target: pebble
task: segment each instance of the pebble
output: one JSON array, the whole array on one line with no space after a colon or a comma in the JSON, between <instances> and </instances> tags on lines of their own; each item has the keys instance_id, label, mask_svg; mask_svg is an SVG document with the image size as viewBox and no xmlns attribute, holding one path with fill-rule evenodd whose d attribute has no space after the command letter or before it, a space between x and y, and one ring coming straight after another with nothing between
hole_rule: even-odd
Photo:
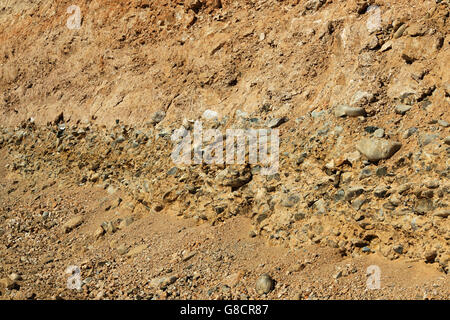
<instances>
[{"instance_id":1,"label":"pebble","mask_svg":"<svg viewBox=\"0 0 450 320\"><path fill-rule=\"evenodd\" d=\"M359 179L362 180L362 179L370 177L373 174L371 169L369 168L364 168L361 172L359 176Z\"/></svg>"},{"instance_id":2,"label":"pebble","mask_svg":"<svg viewBox=\"0 0 450 320\"><path fill-rule=\"evenodd\" d=\"M434 134L423 134L419 136L419 142L420 146L424 147L425 146L429 145L429 144L433 143L434 140L438 138L438 135Z\"/></svg>"},{"instance_id":3,"label":"pebble","mask_svg":"<svg viewBox=\"0 0 450 320\"><path fill-rule=\"evenodd\" d=\"M211 110L205 110L203 114L202 113L202 118L204 118L206 120L210 120L217 119L219 116L218 112Z\"/></svg>"},{"instance_id":4,"label":"pebble","mask_svg":"<svg viewBox=\"0 0 450 320\"><path fill-rule=\"evenodd\" d=\"M177 167L172 167L167 173L167 175L172 176L170 175L175 175L177 173L178 169Z\"/></svg>"},{"instance_id":5,"label":"pebble","mask_svg":"<svg viewBox=\"0 0 450 320\"><path fill-rule=\"evenodd\" d=\"M284 117L280 118L275 118L268 121L267 126L270 128L274 128L278 127L283 124L287 122L288 120L288 118L287 117Z\"/></svg>"},{"instance_id":6,"label":"pebble","mask_svg":"<svg viewBox=\"0 0 450 320\"><path fill-rule=\"evenodd\" d=\"M125 141L126 140L124 136L122 135L120 135L116 140L117 143L121 143Z\"/></svg>"},{"instance_id":7,"label":"pebble","mask_svg":"<svg viewBox=\"0 0 450 320\"><path fill-rule=\"evenodd\" d=\"M388 171L387 167L381 167L377 168L376 172L376 176L381 177L386 176L387 174L387 169Z\"/></svg>"},{"instance_id":8,"label":"pebble","mask_svg":"<svg viewBox=\"0 0 450 320\"><path fill-rule=\"evenodd\" d=\"M123 255L127 253L128 251L128 247L124 244L122 244L118 246L117 249L118 253L121 255Z\"/></svg>"},{"instance_id":9,"label":"pebble","mask_svg":"<svg viewBox=\"0 0 450 320\"><path fill-rule=\"evenodd\" d=\"M360 186L354 186L356 187L351 187L346 190L344 199L347 201L354 199L363 193L364 193L364 188Z\"/></svg>"},{"instance_id":10,"label":"pebble","mask_svg":"<svg viewBox=\"0 0 450 320\"><path fill-rule=\"evenodd\" d=\"M155 112L152 117L151 123L155 125L159 123L165 118L166 114L163 110L161 110L156 112Z\"/></svg>"},{"instance_id":11,"label":"pebble","mask_svg":"<svg viewBox=\"0 0 450 320\"><path fill-rule=\"evenodd\" d=\"M426 262L430 263L434 262L437 256L438 255L436 250L430 250L426 251L424 256L426 261Z\"/></svg>"},{"instance_id":12,"label":"pebble","mask_svg":"<svg viewBox=\"0 0 450 320\"><path fill-rule=\"evenodd\" d=\"M312 111L311 113L311 117L316 120L321 118L321 117L325 115L325 111L321 110L323 111Z\"/></svg>"},{"instance_id":13,"label":"pebble","mask_svg":"<svg viewBox=\"0 0 450 320\"><path fill-rule=\"evenodd\" d=\"M443 120L438 120L438 124L441 126L446 128L450 126L450 125L447 121Z\"/></svg>"},{"instance_id":14,"label":"pebble","mask_svg":"<svg viewBox=\"0 0 450 320\"><path fill-rule=\"evenodd\" d=\"M407 105L403 105L403 104L401 105L397 105L395 108L395 112L400 115L404 115L410 110L411 110L412 107Z\"/></svg>"},{"instance_id":15,"label":"pebble","mask_svg":"<svg viewBox=\"0 0 450 320\"><path fill-rule=\"evenodd\" d=\"M365 110L363 108L359 107L351 107L347 105L341 105L337 107L336 107L334 112L336 117L345 117L343 116L354 117L365 116L366 114Z\"/></svg>"},{"instance_id":16,"label":"pebble","mask_svg":"<svg viewBox=\"0 0 450 320\"><path fill-rule=\"evenodd\" d=\"M116 230L116 229L113 223L109 221L106 221L102 223L101 226L106 233L113 234Z\"/></svg>"},{"instance_id":17,"label":"pebble","mask_svg":"<svg viewBox=\"0 0 450 320\"><path fill-rule=\"evenodd\" d=\"M393 251L399 254L402 254L404 249L403 250L403 246L401 245L396 245L393 247Z\"/></svg>"},{"instance_id":18,"label":"pebble","mask_svg":"<svg viewBox=\"0 0 450 320\"><path fill-rule=\"evenodd\" d=\"M11 273L9 276L10 279L15 282L18 281L22 280L22 276L19 274L15 273Z\"/></svg>"},{"instance_id":19,"label":"pebble","mask_svg":"<svg viewBox=\"0 0 450 320\"><path fill-rule=\"evenodd\" d=\"M392 157L402 146L402 144L398 142L394 142L386 140L364 138L358 142L357 146L357 150L367 157L369 161L373 161L374 162Z\"/></svg>"},{"instance_id":20,"label":"pebble","mask_svg":"<svg viewBox=\"0 0 450 320\"><path fill-rule=\"evenodd\" d=\"M258 294L263 295L261 294L266 294L273 290L274 288L274 281L269 275L265 274L264 274L257 279L256 284L256 290Z\"/></svg>"},{"instance_id":21,"label":"pebble","mask_svg":"<svg viewBox=\"0 0 450 320\"><path fill-rule=\"evenodd\" d=\"M69 220L63 225L63 229L65 233L67 233L71 231L83 223L83 217L79 216L75 217L74 217Z\"/></svg>"},{"instance_id":22,"label":"pebble","mask_svg":"<svg viewBox=\"0 0 450 320\"><path fill-rule=\"evenodd\" d=\"M385 134L385 133L384 129L380 128L381 129L377 129L374 133L374 137L379 138L383 138Z\"/></svg>"},{"instance_id":23,"label":"pebble","mask_svg":"<svg viewBox=\"0 0 450 320\"><path fill-rule=\"evenodd\" d=\"M314 203L313 207L318 211L315 211L319 214L325 214L327 211L326 203L324 199L320 199Z\"/></svg>"},{"instance_id":24,"label":"pebble","mask_svg":"<svg viewBox=\"0 0 450 320\"><path fill-rule=\"evenodd\" d=\"M380 129L378 127L374 126L368 126L364 128L364 131L370 134L373 134L376 130Z\"/></svg>"},{"instance_id":25,"label":"pebble","mask_svg":"<svg viewBox=\"0 0 450 320\"><path fill-rule=\"evenodd\" d=\"M379 198L384 198L386 197L388 193L388 189L384 186L378 186L374 191L374 195Z\"/></svg>"},{"instance_id":26,"label":"pebble","mask_svg":"<svg viewBox=\"0 0 450 320\"><path fill-rule=\"evenodd\" d=\"M417 132L419 130L415 127L411 127L413 128L410 128L404 132L403 137L405 139L409 138L411 136Z\"/></svg>"},{"instance_id":27,"label":"pebble","mask_svg":"<svg viewBox=\"0 0 450 320\"><path fill-rule=\"evenodd\" d=\"M407 28L407 26L408 25L404 24L400 26L394 34L394 39L397 39L401 37Z\"/></svg>"}]
</instances>

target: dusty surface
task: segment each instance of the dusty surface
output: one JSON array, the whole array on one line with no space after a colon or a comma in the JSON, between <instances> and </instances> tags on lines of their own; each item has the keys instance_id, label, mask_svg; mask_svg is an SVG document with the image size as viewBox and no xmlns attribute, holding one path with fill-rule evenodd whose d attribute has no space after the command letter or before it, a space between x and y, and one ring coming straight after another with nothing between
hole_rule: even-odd
<instances>
[{"instance_id":1,"label":"dusty surface","mask_svg":"<svg viewBox=\"0 0 450 320\"><path fill-rule=\"evenodd\" d=\"M392 262L379 255L371 255L353 259L341 256L337 250L315 245L308 245L296 250L285 247L268 245L263 237L250 238L251 220L243 217L234 217L214 227L208 224L197 224L191 219L178 218L174 215L135 210L133 216L136 220L130 226L97 240L93 238L94 228L103 222L123 218L131 209L125 208L119 211L112 209L106 210L121 194L110 195L100 187L80 187L62 182L57 182L52 186L42 183L32 184L10 174L1 186L17 186L16 191L2 189L3 234L1 243L2 265L1 272L5 274L20 273L22 278L18 283L21 287L2 297L17 299L29 298L40 299L64 298L87 299L99 298L114 299L250 299L380 299L420 299L447 298L449 293L448 277L434 266L410 259ZM64 272L69 265L76 265L81 267L81 277L85 282L81 292L67 289L67 280L69 275ZM255 290L255 280L263 273L269 273L276 282L275 289L267 295L258 295ZM367 267L375 265L381 269L380 290L367 290ZM74 211L85 219L83 225L66 235L61 227L62 223L74 215ZM154 287L154 280L176 277L176 282L166 287ZM125 254L120 254L116 248L123 244L129 252L137 247L137 253L129 257ZM42 212L51 212L48 218L42 218Z\"/></svg>"},{"instance_id":2,"label":"dusty surface","mask_svg":"<svg viewBox=\"0 0 450 320\"><path fill-rule=\"evenodd\" d=\"M54 298L205 299L331 299L449 299L450 215L450 140L449 1L351 1L81 1L82 25L78 31L66 28L68 1L9 1L0 4L0 184L0 299L50 299ZM258 165L175 165L171 158L173 131L183 126L191 131L189 120L199 120L207 109L218 112L216 119L202 121L205 127L219 130L275 127L280 130L280 167L276 175L263 176ZM67 289L67 266L80 266L83 283L81 291ZM381 289L368 290L366 269L373 264L381 269ZM268 274L276 284L266 295L257 291L256 281L263 274Z\"/></svg>"}]
</instances>

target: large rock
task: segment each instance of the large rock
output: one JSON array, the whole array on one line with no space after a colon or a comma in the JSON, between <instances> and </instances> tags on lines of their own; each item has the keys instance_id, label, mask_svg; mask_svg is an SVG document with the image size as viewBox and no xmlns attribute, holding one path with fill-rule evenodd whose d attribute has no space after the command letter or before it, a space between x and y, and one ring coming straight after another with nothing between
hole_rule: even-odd
<instances>
[{"instance_id":1,"label":"large rock","mask_svg":"<svg viewBox=\"0 0 450 320\"><path fill-rule=\"evenodd\" d=\"M402 144L398 142L385 140L381 139L374 139L364 138L358 142L357 146L357 150L367 157L369 161L377 161L390 158L402 147Z\"/></svg>"}]
</instances>

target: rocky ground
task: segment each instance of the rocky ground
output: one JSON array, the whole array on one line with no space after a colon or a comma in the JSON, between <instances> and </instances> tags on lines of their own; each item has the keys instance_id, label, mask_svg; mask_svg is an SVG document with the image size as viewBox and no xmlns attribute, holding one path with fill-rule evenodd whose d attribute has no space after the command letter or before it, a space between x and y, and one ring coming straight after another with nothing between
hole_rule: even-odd
<instances>
[{"instance_id":1,"label":"rocky ground","mask_svg":"<svg viewBox=\"0 0 450 320\"><path fill-rule=\"evenodd\" d=\"M408 1L313 1L196 1L174 2L119 1L107 10L94 0L81 5L84 19L80 31L65 28L67 2L37 1L29 5L16 0L0 6L1 76L0 126L0 299L448 299L450 247L449 194L450 142L448 1L424 1L412 6ZM280 133L279 171L263 176L260 165L251 163L247 153L245 165L198 164L178 165L171 159L173 131L184 127L190 133L194 120L201 120L205 129L278 129ZM68 266L79 266L83 285L79 291L67 288ZM372 290L367 286L369 266L377 266L380 271L380 289Z\"/></svg>"}]
</instances>

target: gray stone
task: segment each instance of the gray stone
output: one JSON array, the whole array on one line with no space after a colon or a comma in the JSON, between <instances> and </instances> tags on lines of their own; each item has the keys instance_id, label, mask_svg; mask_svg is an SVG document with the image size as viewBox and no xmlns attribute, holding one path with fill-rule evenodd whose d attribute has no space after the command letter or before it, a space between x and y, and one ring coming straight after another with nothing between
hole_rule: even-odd
<instances>
[{"instance_id":1,"label":"gray stone","mask_svg":"<svg viewBox=\"0 0 450 320\"><path fill-rule=\"evenodd\" d=\"M374 137L379 138L383 138L385 134L385 133L384 129L380 128L381 129L377 129L374 133Z\"/></svg>"},{"instance_id":2,"label":"gray stone","mask_svg":"<svg viewBox=\"0 0 450 320\"><path fill-rule=\"evenodd\" d=\"M443 120L438 120L438 124L441 126L446 128L450 126L450 125L447 121Z\"/></svg>"},{"instance_id":3,"label":"gray stone","mask_svg":"<svg viewBox=\"0 0 450 320\"><path fill-rule=\"evenodd\" d=\"M121 143L125 141L125 137L122 135L120 135L116 140L117 143Z\"/></svg>"},{"instance_id":4,"label":"gray stone","mask_svg":"<svg viewBox=\"0 0 450 320\"><path fill-rule=\"evenodd\" d=\"M364 128L364 131L368 133L372 134L378 129L379 129L378 127L374 126L368 126Z\"/></svg>"},{"instance_id":5,"label":"gray stone","mask_svg":"<svg viewBox=\"0 0 450 320\"><path fill-rule=\"evenodd\" d=\"M288 121L288 119L287 117L283 117L281 118L276 118L272 119L267 122L267 127L271 128L275 128L278 127Z\"/></svg>"},{"instance_id":6,"label":"gray stone","mask_svg":"<svg viewBox=\"0 0 450 320\"><path fill-rule=\"evenodd\" d=\"M382 177L387 175L387 167L379 167L378 169L377 167L376 174L378 177Z\"/></svg>"},{"instance_id":7,"label":"gray stone","mask_svg":"<svg viewBox=\"0 0 450 320\"><path fill-rule=\"evenodd\" d=\"M411 136L419 130L415 127L411 127L413 128L410 128L404 132L403 137L405 139L409 138Z\"/></svg>"},{"instance_id":8,"label":"gray stone","mask_svg":"<svg viewBox=\"0 0 450 320\"><path fill-rule=\"evenodd\" d=\"M252 177L251 170L247 170L247 168L242 171L238 171L230 169L227 168L219 172L216 176L216 180L220 182L222 185L231 187L236 189L246 184L252 180Z\"/></svg>"},{"instance_id":9,"label":"gray stone","mask_svg":"<svg viewBox=\"0 0 450 320\"><path fill-rule=\"evenodd\" d=\"M118 226L118 229L124 229L130 225L134 222L134 218L132 217L126 217L125 219L121 220L121 221Z\"/></svg>"},{"instance_id":10,"label":"gray stone","mask_svg":"<svg viewBox=\"0 0 450 320\"><path fill-rule=\"evenodd\" d=\"M314 119L318 119L325 115L325 111L321 110L323 111L312 111L311 113L311 117Z\"/></svg>"},{"instance_id":11,"label":"gray stone","mask_svg":"<svg viewBox=\"0 0 450 320\"><path fill-rule=\"evenodd\" d=\"M369 168L364 168L361 172L359 178L361 180L368 177L372 176L373 174L372 170Z\"/></svg>"},{"instance_id":12,"label":"gray stone","mask_svg":"<svg viewBox=\"0 0 450 320\"><path fill-rule=\"evenodd\" d=\"M433 141L439 137L438 135L434 134L423 134L419 136L419 142L420 146L424 147L425 146L429 144L433 143Z\"/></svg>"},{"instance_id":13,"label":"gray stone","mask_svg":"<svg viewBox=\"0 0 450 320\"><path fill-rule=\"evenodd\" d=\"M378 186L374 191L374 195L379 198L384 198L388 195L388 191L387 187L383 186Z\"/></svg>"},{"instance_id":14,"label":"gray stone","mask_svg":"<svg viewBox=\"0 0 450 320\"><path fill-rule=\"evenodd\" d=\"M364 204L365 204L367 200L365 197L361 197L356 199L351 202L352 207L357 211L359 211Z\"/></svg>"},{"instance_id":15,"label":"gray stone","mask_svg":"<svg viewBox=\"0 0 450 320\"><path fill-rule=\"evenodd\" d=\"M178 169L177 167L172 167L167 173L167 175L175 175L177 173Z\"/></svg>"},{"instance_id":16,"label":"gray stone","mask_svg":"<svg viewBox=\"0 0 450 320\"><path fill-rule=\"evenodd\" d=\"M404 249L402 245L395 245L393 248L394 252L399 253L397 254L402 254Z\"/></svg>"},{"instance_id":17,"label":"gray stone","mask_svg":"<svg viewBox=\"0 0 450 320\"><path fill-rule=\"evenodd\" d=\"M345 200L350 201L353 199L354 199L363 193L364 193L364 188L360 186L355 186L357 187L352 187L346 190L345 195Z\"/></svg>"},{"instance_id":18,"label":"gray stone","mask_svg":"<svg viewBox=\"0 0 450 320\"><path fill-rule=\"evenodd\" d=\"M155 112L152 117L151 122L151 123L155 125L159 123L164 119L166 115L165 111L162 110Z\"/></svg>"},{"instance_id":19,"label":"gray stone","mask_svg":"<svg viewBox=\"0 0 450 320\"><path fill-rule=\"evenodd\" d=\"M115 232L116 230L116 229L113 223L109 221L107 222L103 222L101 225L101 226L105 232L111 234Z\"/></svg>"},{"instance_id":20,"label":"gray stone","mask_svg":"<svg viewBox=\"0 0 450 320\"><path fill-rule=\"evenodd\" d=\"M282 201L282 205L285 207L292 207L299 202L300 198L298 195L291 195Z\"/></svg>"},{"instance_id":21,"label":"gray stone","mask_svg":"<svg viewBox=\"0 0 450 320\"><path fill-rule=\"evenodd\" d=\"M340 201L345 198L345 191L343 190L338 190L335 195L334 198L334 199L336 202Z\"/></svg>"},{"instance_id":22,"label":"gray stone","mask_svg":"<svg viewBox=\"0 0 450 320\"><path fill-rule=\"evenodd\" d=\"M261 294L266 294L273 290L274 288L274 282L272 278L269 275L265 274L261 276L260 276L256 282L256 290L258 294L263 295Z\"/></svg>"},{"instance_id":23,"label":"gray stone","mask_svg":"<svg viewBox=\"0 0 450 320\"><path fill-rule=\"evenodd\" d=\"M400 115L405 115L412 107L407 105L403 105L403 104L401 105L397 105L395 108L395 112Z\"/></svg>"},{"instance_id":24,"label":"gray stone","mask_svg":"<svg viewBox=\"0 0 450 320\"><path fill-rule=\"evenodd\" d=\"M365 116L366 114L365 110L363 108L359 107L351 107L347 105L340 105L335 108L335 112L334 112L336 117L342 117L346 116L351 117Z\"/></svg>"},{"instance_id":25,"label":"gray stone","mask_svg":"<svg viewBox=\"0 0 450 320\"><path fill-rule=\"evenodd\" d=\"M434 208L433 201L429 199L419 199L416 204L416 206L414 210L416 214L422 215L434 210Z\"/></svg>"},{"instance_id":26,"label":"gray stone","mask_svg":"<svg viewBox=\"0 0 450 320\"><path fill-rule=\"evenodd\" d=\"M402 146L402 144L398 142L394 142L386 140L376 139L363 138L357 145L357 150L367 157L369 161L374 161L374 162L385 159L388 159L394 155Z\"/></svg>"},{"instance_id":27,"label":"gray stone","mask_svg":"<svg viewBox=\"0 0 450 320\"><path fill-rule=\"evenodd\" d=\"M321 199L317 201L313 204L313 206L316 210L318 214L322 214L326 213L327 210L325 201L322 199Z\"/></svg>"}]
</instances>

